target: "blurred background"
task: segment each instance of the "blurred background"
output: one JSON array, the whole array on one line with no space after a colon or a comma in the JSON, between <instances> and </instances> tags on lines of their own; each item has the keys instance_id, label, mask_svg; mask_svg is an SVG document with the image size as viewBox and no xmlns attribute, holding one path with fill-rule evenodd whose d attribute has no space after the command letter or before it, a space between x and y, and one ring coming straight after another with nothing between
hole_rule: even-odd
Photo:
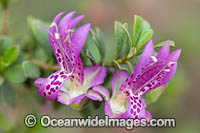
<instances>
[{"instance_id":1,"label":"blurred background","mask_svg":"<svg viewBox=\"0 0 200 133\"><path fill-rule=\"evenodd\" d=\"M152 113L153 118L176 118L176 128L138 128L131 131L126 131L125 129L115 128L111 129L99 128L101 129L83 128L49 128L45 129L38 126L32 129L26 128L23 123L25 115L32 113L39 115L46 114L59 118L60 117L81 117L78 111L75 111L69 107L55 104L40 99L36 101L36 97L41 97L36 94L37 89L33 87L26 89L16 86L15 93L16 91L15 103L11 106L3 102L0 103L0 132L6 131L13 132L54 132L58 130L60 132L69 132L73 131L82 133L87 132L114 132L119 133L124 132L147 133L163 132L164 133L196 133L200 131L200 111L199 100L200 89L199 85L200 77L200 50L200 28L199 24L200 20L200 0L150 0L21 0L17 0L9 9L8 35L13 38L14 42L20 45L21 41L20 39L26 37L29 32L27 26L27 17L31 16L49 22L60 12L64 10L69 11L78 10L77 15L83 14L87 14L87 16L83 22L91 22L93 26L100 27L104 33L108 50L113 50L109 47L113 41L114 21L127 22L132 30L133 16L137 15L141 16L150 23L154 32L153 38L154 42L164 41L169 39L175 41L176 47L171 49L171 51L182 47L182 53L179 62L177 73L164 92L160 97L160 99L146 108ZM59 107L55 109L54 105ZM22 42L24 46L26 43Z\"/></svg>"}]
</instances>

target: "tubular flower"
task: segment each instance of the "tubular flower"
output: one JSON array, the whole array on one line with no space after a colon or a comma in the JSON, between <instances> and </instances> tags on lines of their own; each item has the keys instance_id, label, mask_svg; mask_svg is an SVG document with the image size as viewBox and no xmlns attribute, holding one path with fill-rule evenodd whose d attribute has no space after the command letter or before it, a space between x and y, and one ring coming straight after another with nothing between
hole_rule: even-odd
<instances>
[{"instance_id":1,"label":"tubular flower","mask_svg":"<svg viewBox=\"0 0 200 133\"><path fill-rule=\"evenodd\" d=\"M177 62L181 52L181 49L177 50L170 54L169 53L169 42L166 43L160 50L156 57L154 55L154 49L152 40L150 40L146 46L143 53L140 58L136 66L133 74L129 76L126 72L118 70L114 73L111 83L112 91L112 95L110 99L106 101L105 106L105 114L110 117L119 118L151 118L151 114L145 110L146 106L142 97L141 96L146 93L158 87L167 84L171 80L174 75L176 71L177 66Z\"/></svg>"},{"instance_id":2,"label":"tubular flower","mask_svg":"<svg viewBox=\"0 0 200 133\"><path fill-rule=\"evenodd\" d=\"M83 67L82 62L79 56L80 54L81 49L82 49L87 38L88 33L90 29L91 24L90 23L86 24L83 25L73 32L74 28L85 15L83 15L73 18L76 12L74 11L67 14L60 20L60 19L65 12L66 11L59 13L54 19L51 25L50 25L49 29L45 28L46 27L38 26L48 31L49 35L49 40L58 63L60 70L59 70L52 74L47 78L39 78L35 80L34 84L35 86L39 87L38 94L45 97L46 98L51 101L55 100L57 96L59 91L64 84L65 81L70 78L73 82L73 77L76 77L76 80L80 82L80 84L82 84L84 75L83 74Z\"/></svg>"}]
</instances>

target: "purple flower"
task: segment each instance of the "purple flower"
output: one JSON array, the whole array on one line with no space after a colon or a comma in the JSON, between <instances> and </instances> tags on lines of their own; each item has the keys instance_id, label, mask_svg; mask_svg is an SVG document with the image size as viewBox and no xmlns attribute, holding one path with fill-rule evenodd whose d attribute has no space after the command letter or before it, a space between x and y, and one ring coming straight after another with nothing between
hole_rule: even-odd
<instances>
[{"instance_id":1,"label":"purple flower","mask_svg":"<svg viewBox=\"0 0 200 133\"><path fill-rule=\"evenodd\" d=\"M61 16L65 13L65 11L58 14L54 19L48 31L45 27L39 26L49 32L49 38L52 48L57 60L59 66L61 70L59 70L51 75L47 78L38 78L34 83L38 88L39 86L38 94L46 98L51 101L55 100L58 95L58 101L67 104L71 104L79 101L85 96L92 97L92 94L95 95L90 89L88 92L88 88L94 87L96 85L103 83L104 78L106 74L106 69L98 65L97 66L87 67L84 70L81 58L79 57L81 49L82 49L87 38L88 33L90 29L91 24L90 23L82 25L82 26L72 33L74 28L85 15L83 15L73 18L76 12L74 11L67 14L60 20ZM69 83L69 86L65 85ZM83 94L84 91L84 96Z\"/></svg>"},{"instance_id":2,"label":"purple flower","mask_svg":"<svg viewBox=\"0 0 200 133\"><path fill-rule=\"evenodd\" d=\"M141 96L146 93L158 87L167 84L171 80L174 75L176 71L177 66L177 62L181 52L181 49L177 50L170 54L169 53L169 41L162 47L156 57L154 55L154 49L152 40L150 40L146 46L143 53L140 58L136 66L135 70L133 74L129 76L127 72L122 71L118 70L114 73L111 83L112 91L112 95L110 99L106 101L105 106L105 114L110 117L119 118L151 118L151 114L145 110L146 106L142 97Z\"/></svg>"}]
</instances>

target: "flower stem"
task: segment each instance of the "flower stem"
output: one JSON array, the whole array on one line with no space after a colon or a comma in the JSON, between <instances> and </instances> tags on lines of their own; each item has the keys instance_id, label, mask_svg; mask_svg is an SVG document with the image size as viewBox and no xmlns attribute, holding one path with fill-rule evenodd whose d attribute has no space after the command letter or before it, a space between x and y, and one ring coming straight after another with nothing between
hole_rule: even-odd
<instances>
[{"instance_id":1,"label":"flower stem","mask_svg":"<svg viewBox=\"0 0 200 133\"><path fill-rule=\"evenodd\" d=\"M31 63L32 62L41 68L45 70L59 70L60 69L59 66L55 65L49 65L44 62L41 61L36 59L30 59Z\"/></svg>"}]
</instances>

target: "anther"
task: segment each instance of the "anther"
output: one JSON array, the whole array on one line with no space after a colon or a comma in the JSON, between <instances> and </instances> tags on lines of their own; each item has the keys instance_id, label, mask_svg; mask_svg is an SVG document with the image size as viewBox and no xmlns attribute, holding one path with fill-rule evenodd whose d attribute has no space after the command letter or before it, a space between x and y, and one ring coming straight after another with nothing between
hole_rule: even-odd
<instances>
[{"instance_id":1,"label":"anther","mask_svg":"<svg viewBox=\"0 0 200 133\"><path fill-rule=\"evenodd\" d=\"M48 27L52 28L51 27L57 26L57 24L53 22L54 23L50 23L52 24Z\"/></svg>"},{"instance_id":2,"label":"anther","mask_svg":"<svg viewBox=\"0 0 200 133\"><path fill-rule=\"evenodd\" d=\"M158 61L156 57L155 56L151 56L151 57L153 61L153 62L157 62Z\"/></svg>"},{"instance_id":3,"label":"anther","mask_svg":"<svg viewBox=\"0 0 200 133\"><path fill-rule=\"evenodd\" d=\"M170 72L170 69L164 69L165 72Z\"/></svg>"},{"instance_id":4,"label":"anther","mask_svg":"<svg viewBox=\"0 0 200 133\"><path fill-rule=\"evenodd\" d=\"M56 40L60 39L60 37L59 33L55 33L55 38Z\"/></svg>"},{"instance_id":5,"label":"anther","mask_svg":"<svg viewBox=\"0 0 200 133\"><path fill-rule=\"evenodd\" d=\"M176 62L169 62L168 66L170 66L174 64L176 64Z\"/></svg>"}]
</instances>

